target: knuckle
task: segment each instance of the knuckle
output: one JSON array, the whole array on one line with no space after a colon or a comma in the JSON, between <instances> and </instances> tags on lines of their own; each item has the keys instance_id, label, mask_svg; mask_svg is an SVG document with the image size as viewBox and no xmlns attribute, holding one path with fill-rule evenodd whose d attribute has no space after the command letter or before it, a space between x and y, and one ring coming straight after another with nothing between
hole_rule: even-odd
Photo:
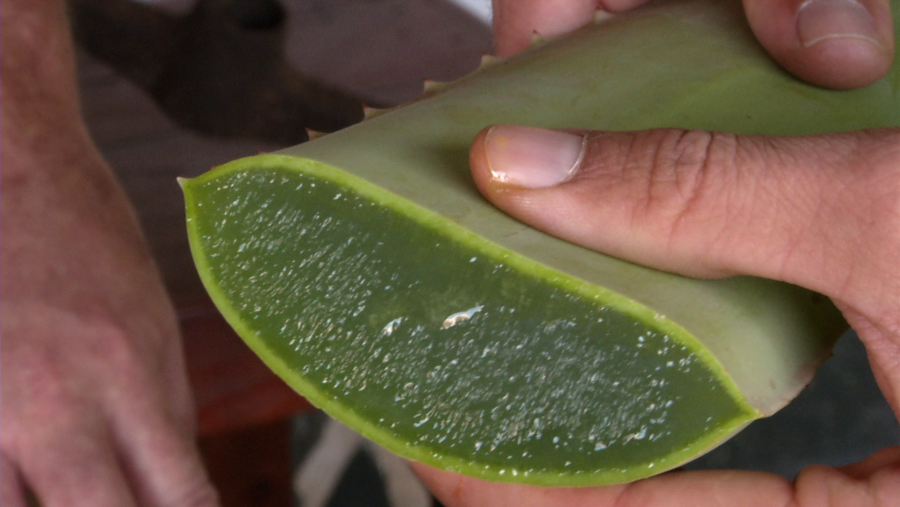
<instances>
[{"instance_id":1,"label":"knuckle","mask_svg":"<svg viewBox=\"0 0 900 507\"><path fill-rule=\"evenodd\" d=\"M113 370L130 371L141 361L138 345L128 331L117 325L104 322L94 326L92 332L95 337L95 342L97 349L92 351L96 354L98 361L102 361L109 365Z\"/></svg>"},{"instance_id":2,"label":"knuckle","mask_svg":"<svg viewBox=\"0 0 900 507\"><path fill-rule=\"evenodd\" d=\"M76 315L78 330L77 334L81 343L74 349L81 357L77 358L82 363L82 367L89 368L98 374L100 378L109 378L115 376L127 376L139 370L141 366L149 357L144 349L153 344L144 343L125 325L110 317L93 315Z\"/></svg>"},{"instance_id":3,"label":"knuckle","mask_svg":"<svg viewBox=\"0 0 900 507\"><path fill-rule=\"evenodd\" d=\"M7 407L18 416L9 419L11 424L27 420L46 420L47 424L60 425L79 419L98 396L98 388L114 388L114 385L104 385L107 379L126 377L134 372L136 363L141 360L140 352L121 328L102 319L72 315L67 312L43 309L20 308L21 313L36 317L21 320L14 325L5 329L2 363L4 372L2 385L3 407Z\"/></svg>"},{"instance_id":4,"label":"knuckle","mask_svg":"<svg viewBox=\"0 0 900 507\"><path fill-rule=\"evenodd\" d=\"M4 351L3 369L5 374L3 381L3 407L14 406L16 411L23 409L37 410L46 405L64 407L71 405L71 383L66 382L64 368L55 352L47 347L30 347L28 351L18 350Z\"/></svg>"},{"instance_id":5,"label":"knuckle","mask_svg":"<svg viewBox=\"0 0 900 507\"><path fill-rule=\"evenodd\" d=\"M659 233L668 237L670 247L675 238L682 238L686 226L701 223L706 231L724 227L733 204L728 195L732 180L736 175L727 169L739 168L735 162L740 155L741 148L737 136L725 133L694 130L672 130L658 131L647 143L650 148L643 149L647 156L640 162L644 165L646 192L636 210L644 219L656 225Z\"/></svg>"},{"instance_id":6,"label":"knuckle","mask_svg":"<svg viewBox=\"0 0 900 507\"><path fill-rule=\"evenodd\" d=\"M660 138L650 142L651 149L647 150L652 158L646 161L650 170L647 174L647 184L646 207L661 210L670 215L672 219L677 219L693 212L708 192L710 184L715 180L714 176L721 168L731 164L736 142L734 136L728 134L699 131L668 130L659 133Z\"/></svg>"}]
</instances>

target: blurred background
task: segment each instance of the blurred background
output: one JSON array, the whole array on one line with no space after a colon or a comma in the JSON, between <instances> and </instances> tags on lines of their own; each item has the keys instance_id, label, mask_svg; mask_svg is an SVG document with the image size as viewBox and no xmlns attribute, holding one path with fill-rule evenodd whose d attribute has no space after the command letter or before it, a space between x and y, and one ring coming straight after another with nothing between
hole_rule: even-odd
<instances>
[{"instance_id":1,"label":"blurred background","mask_svg":"<svg viewBox=\"0 0 900 507\"><path fill-rule=\"evenodd\" d=\"M471 72L491 49L490 0L108 0L69 0L79 57L79 76L85 117L97 143L131 197L179 312L200 419L201 450L226 506L381 507L430 507L436 504L402 462L319 413L272 375L228 328L207 299L193 267L184 230L183 201L175 177L192 177L233 159L306 142L308 130L333 131L361 120L362 106L389 107L413 99L421 92L423 79L449 81ZM770 471L791 478L804 466L815 463L838 465L858 460L885 446L900 444L900 428L874 382L863 349L856 336L848 332L811 386L790 407L758 423L686 468L735 468Z\"/></svg>"}]
</instances>

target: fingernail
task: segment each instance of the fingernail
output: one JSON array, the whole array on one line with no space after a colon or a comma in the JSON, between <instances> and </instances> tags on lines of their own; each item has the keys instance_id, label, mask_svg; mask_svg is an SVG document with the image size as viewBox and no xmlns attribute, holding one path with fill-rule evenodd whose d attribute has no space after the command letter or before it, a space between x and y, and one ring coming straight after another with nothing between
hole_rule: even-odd
<instances>
[{"instance_id":1,"label":"fingernail","mask_svg":"<svg viewBox=\"0 0 900 507\"><path fill-rule=\"evenodd\" d=\"M872 16L864 6L855 0L808 0L801 5L797 14L796 25L799 39L805 47L810 47L822 41L833 39L860 39L881 47L878 41Z\"/></svg>"},{"instance_id":2,"label":"fingernail","mask_svg":"<svg viewBox=\"0 0 900 507\"><path fill-rule=\"evenodd\" d=\"M485 141L485 147L487 159L492 178L496 181L528 188L543 188L559 184L569 179L576 173L585 152L586 141L584 136L558 131L518 126L495 126L488 131Z\"/></svg>"}]
</instances>

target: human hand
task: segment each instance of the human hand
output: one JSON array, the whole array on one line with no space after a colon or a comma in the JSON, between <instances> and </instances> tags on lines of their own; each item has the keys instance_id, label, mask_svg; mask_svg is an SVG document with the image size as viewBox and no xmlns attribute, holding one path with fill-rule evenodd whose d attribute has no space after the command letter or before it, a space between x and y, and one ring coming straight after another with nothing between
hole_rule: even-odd
<instances>
[{"instance_id":1,"label":"human hand","mask_svg":"<svg viewBox=\"0 0 900 507\"><path fill-rule=\"evenodd\" d=\"M473 176L481 192L498 207L522 221L564 239L641 264L693 276L712 278L746 274L787 281L824 293L835 301L866 346L875 377L896 415L900 415L900 203L900 128L800 138L758 137L670 129L628 133L573 131L562 132L500 125L481 132L470 151ZM809 466L792 482L772 474L731 471L675 472L624 485L587 488L551 488L486 482L414 464L427 486L448 506L556 505L601 507L605 505L812 506L894 505L900 503L900 448L888 448L859 463L839 468ZM892 47L891 33L881 31L883 44L856 38L825 39L808 48L787 45L782 65L809 81L839 87L857 86L881 77L891 59L878 46ZM594 11L595 1L548 2L498 2L497 45L499 53L513 53L525 44L532 29L552 36L587 23ZM887 12L873 16L873 25L891 27ZM753 24L752 9L778 7L769 1L747 8ZM773 34L753 26L761 40ZM777 57L777 45L762 43ZM844 59L858 51L870 56ZM875 12L885 6L866 5Z\"/></svg>"},{"instance_id":2,"label":"human hand","mask_svg":"<svg viewBox=\"0 0 900 507\"><path fill-rule=\"evenodd\" d=\"M867 85L882 77L891 66L894 51L893 32L889 0L744 0L744 7L749 24L762 46L788 71L810 83L830 88L845 89ZM643 5L647 0L494 0L494 24L495 49L498 56L509 56L527 47L534 32L549 37L563 34L590 23L597 8L615 12L625 11Z\"/></svg>"},{"instance_id":3,"label":"human hand","mask_svg":"<svg viewBox=\"0 0 900 507\"><path fill-rule=\"evenodd\" d=\"M7 178L3 180L2 335L0 350L2 431L0 465L0 503L5 507L24 507L24 486L32 490L43 506L213 506L215 497L194 447L194 414L174 316L152 262L135 227L133 215L114 198L101 206L108 188L68 187L66 191L81 190L94 211L68 208L64 202L25 202L16 198ZM15 157L4 153L3 164L5 172Z\"/></svg>"},{"instance_id":4,"label":"human hand","mask_svg":"<svg viewBox=\"0 0 900 507\"><path fill-rule=\"evenodd\" d=\"M874 375L896 415L900 413L900 197L900 130L896 128L799 138L759 137L669 129L629 133L547 131L533 128L499 126L479 133L471 152L472 171L478 187L495 205L522 221L567 240L641 264L697 277L720 277L745 274L783 280L824 293L835 301L866 346ZM855 465L835 469L816 465L803 471L793 484L772 474L732 471L671 473L627 485L593 488L543 488L485 482L415 465L428 486L448 506L606 505L807 506L897 505L900 501L900 448L889 448Z\"/></svg>"},{"instance_id":5,"label":"human hand","mask_svg":"<svg viewBox=\"0 0 900 507\"><path fill-rule=\"evenodd\" d=\"M179 341L177 322L132 211L111 172L93 146L80 119L71 48L65 35L65 17L62 3L5 0L0 11L2 44L2 131L2 200L3 239L0 248L3 301L0 311L0 415L0 506L25 507L28 488L44 507L67 506L113 507L142 506L213 507L217 498L204 473L194 443L194 413Z\"/></svg>"},{"instance_id":6,"label":"human hand","mask_svg":"<svg viewBox=\"0 0 900 507\"><path fill-rule=\"evenodd\" d=\"M43 506L214 506L215 494L205 475L194 445L194 414L181 351L177 322L130 211L109 179L99 181L65 182L66 189L53 188L52 180L20 182L31 185L43 185L48 200L17 199L17 181L4 177L2 205L3 220L2 267L3 304L0 350L2 432L0 466L0 503L5 507L24 506L23 487L31 488ZM3 168L9 172L19 162L10 145L4 143ZM77 164L102 162L89 151L76 161L68 159L66 168L78 174ZM66 198L70 191L78 195L77 204Z\"/></svg>"}]
</instances>

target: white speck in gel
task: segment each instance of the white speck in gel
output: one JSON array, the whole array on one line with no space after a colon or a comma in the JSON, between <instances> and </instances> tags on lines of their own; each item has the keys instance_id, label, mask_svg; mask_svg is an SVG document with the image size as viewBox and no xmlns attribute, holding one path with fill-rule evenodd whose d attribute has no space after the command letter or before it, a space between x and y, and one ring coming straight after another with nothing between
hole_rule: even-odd
<instances>
[{"instance_id":1,"label":"white speck in gel","mask_svg":"<svg viewBox=\"0 0 900 507\"><path fill-rule=\"evenodd\" d=\"M477 313L483 310L483 305L479 305L462 312L457 312L447 317L443 322L441 329L447 329L470 319Z\"/></svg>"},{"instance_id":2,"label":"white speck in gel","mask_svg":"<svg viewBox=\"0 0 900 507\"><path fill-rule=\"evenodd\" d=\"M389 336L398 328L401 323L403 319L402 317L398 317L387 324L382 330L382 336Z\"/></svg>"}]
</instances>

